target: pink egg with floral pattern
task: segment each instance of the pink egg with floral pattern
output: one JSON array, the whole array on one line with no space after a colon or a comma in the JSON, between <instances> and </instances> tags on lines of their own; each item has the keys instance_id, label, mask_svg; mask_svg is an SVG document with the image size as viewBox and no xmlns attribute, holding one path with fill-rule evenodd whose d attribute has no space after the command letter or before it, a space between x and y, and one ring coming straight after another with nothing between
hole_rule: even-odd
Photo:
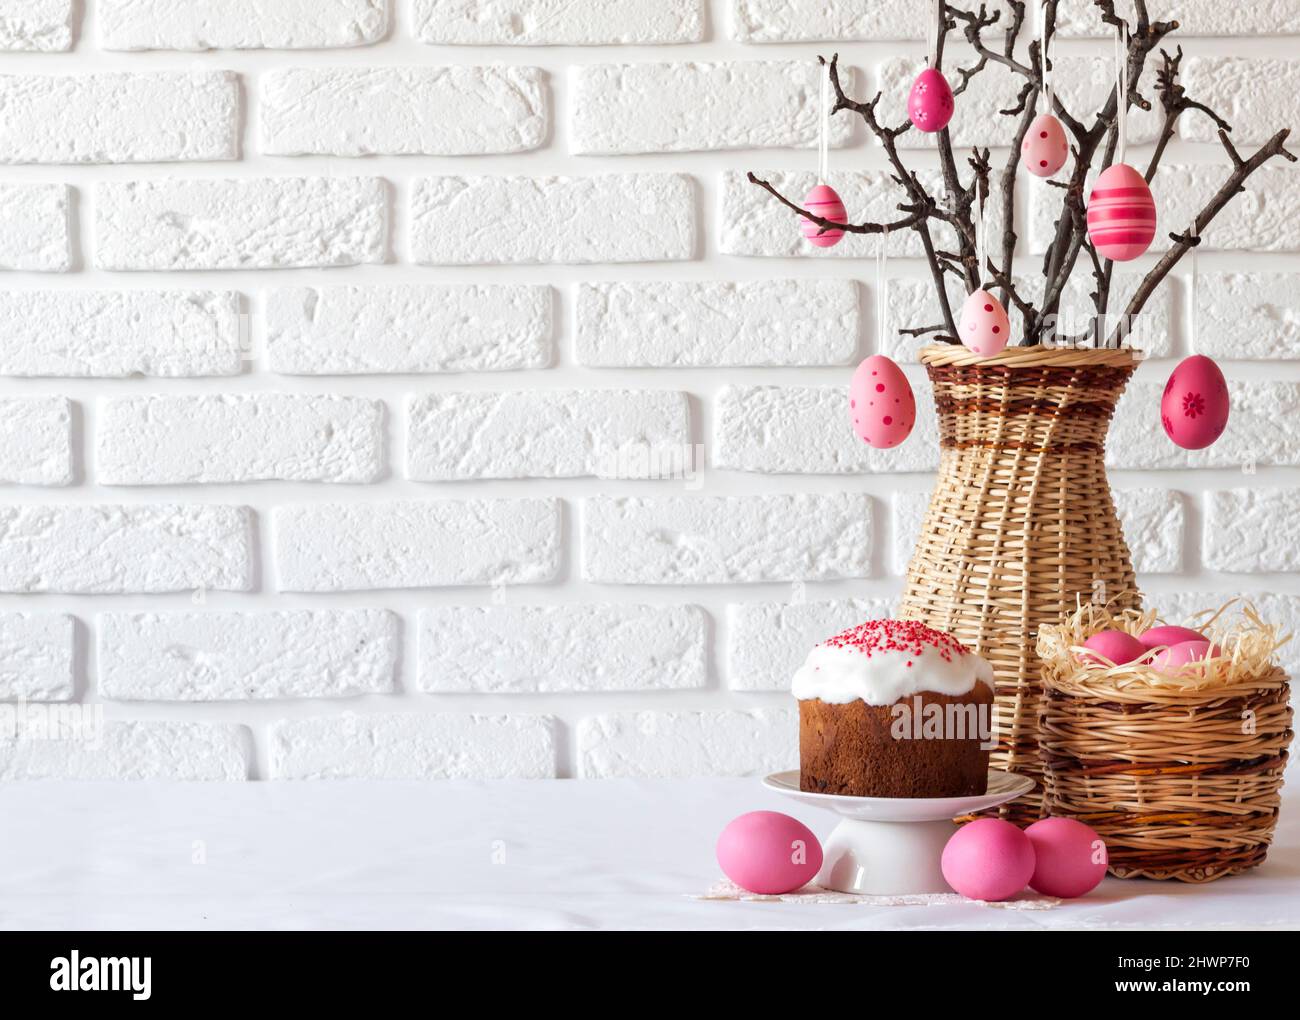
<instances>
[{"instance_id":1,"label":"pink egg with floral pattern","mask_svg":"<svg viewBox=\"0 0 1300 1020\"><path fill-rule=\"evenodd\" d=\"M1221 371L1212 359L1202 355L1193 355L1183 360L1171 373L1161 400L1161 419L1165 432L1175 444L1185 449L1202 449L1214 443L1224 432L1229 417L1230 403L1225 379Z\"/></svg>"},{"instance_id":2,"label":"pink egg with floral pattern","mask_svg":"<svg viewBox=\"0 0 1300 1020\"><path fill-rule=\"evenodd\" d=\"M1007 314L1000 301L988 291L980 289L971 293L964 302L959 321L959 332L962 343L973 352L984 355L997 354L1006 347L1009 336L1009 322Z\"/></svg>"},{"instance_id":3,"label":"pink egg with floral pattern","mask_svg":"<svg viewBox=\"0 0 1300 1020\"><path fill-rule=\"evenodd\" d=\"M916 407L912 387L895 361L883 355L874 355L862 361L853 375L849 389L851 422L858 437L873 447L883 449L898 446L908 437L915 423Z\"/></svg>"},{"instance_id":4,"label":"pink egg with floral pattern","mask_svg":"<svg viewBox=\"0 0 1300 1020\"><path fill-rule=\"evenodd\" d=\"M950 86L943 74L935 68L925 68L914 81L908 98L908 114L913 125L923 132L931 133L940 131L949 123L955 108L954 97Z\"/></svg>"},{"instance_id":5,"label":"pink egg with floral pattern","mask_svg":"<svg viewBox=\"0 0 1300 1020\"><path fill-rule=\"evenodd\" d=\"M1050 177L1064 166L1069 157L1069 146L1062 123L1053 114L1045 113L1038 116L1031 124L1022 143L1021 162L1030 173L1040 177Z\"/></svg>"},{"instance_id":6,"label":"pink egg with floral pattern","mask_svg":"<svg viewBox=\"0 0 1300 1020\"><path fill-rule=\"evenodd\" d=\"M819 184L810 191L805 199L803 208L809 212L836 223L847 223L847 213L840 197L835 190L825 184ZM826 228L810 219L800 216L801 232L805 239L816 247L830 247L838 243L844 237L844 231L833 227Z\"/></svg>"}]
</instances>

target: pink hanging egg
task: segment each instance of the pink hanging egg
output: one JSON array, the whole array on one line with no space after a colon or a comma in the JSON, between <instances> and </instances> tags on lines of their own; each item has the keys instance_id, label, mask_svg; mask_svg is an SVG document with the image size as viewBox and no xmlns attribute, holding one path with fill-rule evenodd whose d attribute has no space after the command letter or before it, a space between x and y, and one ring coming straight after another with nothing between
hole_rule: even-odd
<instances>
[{"instance_id":1,"label":"pink hanging egg","mask_svg":"<svg viewBox=\"0 0 1300 1020\"><path fill-rule=\"evenodd\" d=\"M927 67L915 79L908 98L908 114L913 125L921 131L929 133L938 132L948 125L955 109L954 98L951 88L942 73L936 69Z\"/></svg>"},{"instance_id":2,"label":"pink hanging egg","mask_svg":"<svg viewBox=\"0 0 1300 1020\"><path fill-rule=\"evenodd\" d=\"M1103 630L1085 640L1082 645L1095 654L1084 654L1079 656L1085 661L1104 666L1121 665L1135 661L1145 654L1148 650L1139 639L1119 630Z\"/></svg>"},{"instance_id":3,"label":"pink hanging egg","mask_svg":"<svg viewBox=\"0 0 1300 1020\"><path fill-rule=\"evenodd\" d=\"M1185 449L1202 449L1216 442L1225 430L1229 417L1230 403L1225 378L1213 360L1203 355L1192 355L1180 362L1171 374L1161 399L1161 421L1166 433L1175 444Z\"/></svg>"},{"instance_id":4,"label":"pink hanging egg","mask_svg":"<svg viewBox=\"0 0 1300 1020\"><path fill-rule=\"evenodd\" d=\"M849 389L851 422L858 437L873 447L883 449L898 446L908 437L915 423L916 407L912 388L898 365L886 355L874 355L862 361L853 375Z\"/></svg>"},{"instance_id":5,"label":"pink hanging egg","mask_svg":"<svg viewBox=\"0 0 1300 1020\"><path fill-rule=\"evenodd\" d=\"M1084 895L1098 886L1106 874L1108 859L1105 844L1093 829L1074 819L1062 817L1048 817L1035 822L1024 830L1035 851L1035 866L1029 881L1030 887L1041 894L1069 899Z\"/></svg>"},{"instance_id":6,"label":"pink hanging egg","mask_svg":"<svg viewBox=\"0 0 1300 1020\"><path fill-rule=\"evenodd\" d=\"M1045 178L1053 175L1066 164L1069 154L1069 147L1064 128L1059 120L1051 113L1042 113L1032 122L1022 143L1021 160L1025 168L1034 175Z\"/></svg>"},{"instance_id":7,"label":"pink hanging egg","mask_svg":"<svg viewBox=\"0 0 1300 1020\"><path fill-rule=\"evenodd\" d=\"M1138 641L1148 650L1163 646L1168 647L1185 641L1203 641L1207 640L1204 634L1187 627L1168 625L1148 629L1138 636Z\"/></svg>"},{"instance_id":8,"label":"pink hanging egg","mask_svg":"<svg viewBox=\"0 0 1300 1020\"><path fill-rule=\"evenodd\" d=\"M960 339L966 347L977 354L988 355L997 354L1006 347L1009 337L1009 322L1007 314L1000 301L987 290L977 289L966 298L962 308L959 324Z\"/></svg>"},{"instance_id":9,"label":"pink hanging egg","mask_svg":"<svg viewBox=\"0 0 1300 1020\"><path fill-rule=\"evenodd\" d=\"M1034 847L1024 832L1010 822L994 818L982 818L961 826L948 841L941 855L941 871L948 884L957 892L972 899L987 901L998 901L1007 899L1024 889L1033 873L1035 865Z\"/></svg>"},{"instance_id":10,"label":"pink hanging egg","mask_svg":"<svg viewBox=\"0 0 1300 1020\"><path fill-rule=\"evenodd\" d=\"M840 223L847 222L846 210L838 194L827 184L819 184L810 191L805 199L803 208L828 220ZM801 231L804 238L817 247L832 247L844 237L844 231L836 228L823 229L820 225L805 217L801 217Z\"/></svg>"},{"instance_id":11,"label":"pink hanging egg","mask_svg":"<svg viewBox=\"0 0 1300 1020\"><path fill-rule=\"evenodd\" d=\"M1154 237L1157 218L1155 203L1146 181L1137 170L1126 164L1114 164L1104 170L1094 184L1087 206L1087 225L1090 239L1101 256L1116 261L1131 261L1146 252Z\"/></svg>"},{"instance_id":12,"label":"pink hanging egg","mask_svg":"<svg viewBox=\"0 0 1300 1020\"><path fill-rule=\"evenodd\" d=\"M721 834L716 845L716 856L722 870L735 884L748 891L760 894L779 895L799 889L815 877L822 864L823 854L819 841L809 828L791 816L771 811L755 811L739 816L728 824Z\"/></svg>"}]
</instances>

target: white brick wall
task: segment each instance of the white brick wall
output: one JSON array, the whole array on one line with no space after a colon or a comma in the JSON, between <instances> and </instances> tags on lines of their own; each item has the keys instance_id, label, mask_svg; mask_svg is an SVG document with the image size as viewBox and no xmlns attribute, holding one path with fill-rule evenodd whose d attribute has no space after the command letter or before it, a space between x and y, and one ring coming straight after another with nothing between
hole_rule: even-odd
<instances>
[{"instance_id":1,"label":"white brick wall","mask_svg":"<svg viewBox=\"0 0 1300 1020\"><path fill-rule=\"evenodd\" d=\"M238 778L751 775L795 763L789 677L813 643L858 620L892 611L938 461L933 405L906 326L940 321L915 236L892 235L884 287L876 279L877 236L811 250L790 215L743 179L750 168L799 197L815 183L816 53L832 54L894 121L924 52L924 3L763 0L12 0L0 4L0 702L103 713L101 739L0 744L0 777ZM1255 175L1136 323L1137 345L1150 355L1118 409L1107 454L1117 503L1149 601L1173 619L1242 594L1288 629L1300 627L1300 170L1286 165ZM1152 0L1153 15L1180 19L1189 90L1227 112L1243 151L1294 119L1300 1ZM1227 373L1234 406L1227 434L1209 451L1182 452L1163 437L1156 406L1170 368L1193 351L1215 356ZM853 437L842 405L852 365L876 351L899 358L918 396L918 426L901 448L874 452ZM1156 184L1159 251L1219 183L1226 163L1206 117L1187 115ZM831 178L856 218L895 219L899 200L882 149L843 116L832 127ZM1086 3L1063 4L1056 86L1079 109L1107 91L1111 44ZM962 97L952 131L961 146L1007 141L1005 74L995 67ZM1034 280L1058 191L1021 181L1017 276ZM1133 114L1131 159L1146 160L1157 116ZM1125 300L1156 253L1116 273L1113 306ZM1087 308L1092 281L1083 266L1064 294L1065 312ZM939 173L914 133L899 140L928 185Z\"/></svg>"}]
</instances>

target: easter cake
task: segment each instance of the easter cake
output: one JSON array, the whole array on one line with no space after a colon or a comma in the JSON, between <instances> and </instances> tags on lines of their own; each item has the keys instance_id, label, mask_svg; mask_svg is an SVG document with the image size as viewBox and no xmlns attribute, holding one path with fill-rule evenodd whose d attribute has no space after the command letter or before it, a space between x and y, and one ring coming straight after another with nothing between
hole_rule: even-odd
<instances>
[{"instance_id":1,"label":"easter cake","mask_svg":"<svg viewBox=\"0 0 1300 1020\"><path fill-rule=\"evenodd\" d=\"M986 793L993 697L993 674L990 665L948 634L915 621L872 620L832 637L815 648L793 678L792 690L799 703L800 739L800 786L803 791L869 797L957 797Z\"/></svg>"}]
</instances>

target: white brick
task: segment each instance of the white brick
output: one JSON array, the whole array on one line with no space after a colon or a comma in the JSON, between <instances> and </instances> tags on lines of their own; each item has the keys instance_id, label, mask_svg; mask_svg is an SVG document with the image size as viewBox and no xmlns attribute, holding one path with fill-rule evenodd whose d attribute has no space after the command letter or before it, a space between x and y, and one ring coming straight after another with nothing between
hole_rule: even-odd
<instances>
[{"instance_id":1,"label":"white brick","mask_svg":"<svg viewBox=\"0 0 1300 1020\"><path fill-rule=\"evenodd\" d=\"M899 492L894 493L892 503L892 569L895 574L905 575L920 537L924 516L928 508L931 497L931 491Z\"/></svg>"},{"instance_id":2,"label":"white brick","mask_svg":"<svg viewBox=\"0 0 1300 1020\"><path fill-rule=\"evenodd\" d=\"M696 282L650 281L579 284L576 301L577 357L581 364L597 367L694 367L846 365L858 354L861 325L858 286L853 280L815 279L734 282L720 281Z\"/></svg>"},{"instance_id":3,"label":"white brick","mask_svg":"<svg viewBox=\"0 0 1300 1020\"><path fill-rule=\"evenodd\" d=\"M1264 573L1300 571L1300 488L1264 489L1241 488L1208 493L1203 538L1203 559L1207 569L1235 573Z\"/></svg>"},{"instance_id":4,"label":"white brick","mask_svg":"<svg viewBox=\"0 0 1300 1020\"><path fill-rule=\"evenodd\" d=\"M371 287L339 286L272 289L266 300L266 342L268 365L272 371L296 375L505 371L548 367L553 360L553 292L547 286L469 284Z\"/></svg>"},{"instance_id":5,"label":"white brick","mask_svg":"<svg viewBox=\"0 0 1300 1020\"><path fill-rule=\"evenodd\" d=\"M457 66L363 68L325 67L276 69L263 76L261 98L261 150L274 155L324 154L346 156L385 154L466 155L519 152L539 147L545 140L548 129L548 113L543 74L538 68Z\"/></svg>"},{"instance_id":6,"label":"white brick","mask_svg":"<svg viewBox=\"0 0 1300 1020\"><path fill-rule=\"evenodd\" d=\"M83 594L168 592L192 589L250 590L252 586L252 518L249 509L235 506L163 504L101 505L9 505L0 507L0 592L53 592Z\"/></svg>"},{"instance_id":7,"label":"white brick","mask_svg":"<svg viewBox=\"0 0 1300 1020\"><path fill-rule=\"evenodd\" d=\"M800 232L801 218L762 189L748 181L743 171L725 171L721 176L719 246L723 254L768 257L855 258L874 257L881 234L846 234L835 247L819 248L808 243ZM885 171L831 171L828 183L838 192L853 222L893 222L905 216L896 207L906 196ZM817 182L814 172L761 170L754 170L755 176L768 182L798 205ZM924 254L915 232L909 229L891 234L887 242L889 254L916 257ZM932 171L918 172L923 184L932 191L939 181ZM947 243L942 230L932 230L939 247Z\"/></svg>"},{"instance_id":8,"label":"white brick","mask_svg":"<svg viewBox=\"0 0 1300 1020\"><path fill-rule=\"evenodd\" d=\"M1300 90L1300 61L1235 57L1192 57L1185 61L1182 83L1190 96L1212 108L1232 125L1231 139L1239 147L1262 144L1282 128L1290 125L1294 117L1295 97ZM1178 123L1180 137L1189 141L1218 143L1218 128L1215 122L1200 112L1193 110L1182 114Z\"/></svg>"},{"instance_id":9,"label":"white brick","mask_svg":"<svg viewBox=\"0 0 1300 1020\"><path fill-rule=\"evenodd\" d=\"M1248 3L1226 4L1219 0L1169 0L1151 9L1152 17L1161 20L1175 20L1179 22L1178 36L1208 36L1289 35L1300 34L1300 11L1291 0L1252 0ZM1100 10L1093 4L1069 4L1060 4L1057 27L1062 36L1084 36L1114 38L1115 29L1101 21Z\"/></svg>"},{"instance_id":10,"label":"white brick","mask_svg":"<svg viewBox=\"0 0 1300 1020\"><path fill-rule=\"evenodd\" d=\"M583 504L583 577L588 580L602 583L685 584L837 579L870 575L872 512L870 495L851 493L824 494L656 498L590 498Z\"/></svg>"},{"instance_id":11,"label":"white brick","mask_svg":"<svg viewBox=\"0 0 1300 1020\"><path fill-rule=\"evenodd\" d=\"M360 46L380 41L387 33L389 0L276 0L271 5L262 0L96 0L95 11L100 46L107 50L306 49Z\"/></svg>"},{"instance_id":12,"label":"white brick","mask_svg":"<svg viewBox=\"0 0 1300 1020\"><path fill-rule=\"evenodd\" d=\"M929 7L914 0L876 0L863 4L837 4L819 0L727 0L730 11L730 33L733 38L746 43L766 43L832 41L925 40L928 30Z\"/></svg>"},{"instance_id":13,"label":"white brick","mask_svg":"<svg viewBox=\"0 0 1300 1020\"><path fill-rule=\"evenodd\" d=\"M967 90L957 97L954 114L948 128L954 146L1009 146L1013 141L1021 115L1005 116L1000 111L1015 106L1015 99L1025 80L1016 71L992 61L973 78ZM1091 124L1095 112L1104 106L1115 84L1114 60L1107 52L1107 56L1054 56L1054 86L1065 108L1085 123ZM880 105L881 121L889 125L907 122L907 101L913 81L925 66L925 60L919 55L893 58L881 64L879 87L884 97ZM1128 118L1127 131L1130 145L1156 140L1164 117L1157 102L1149 112L1133 107ZM972 66L977 58L953 35L945 54L947 66ZM903 148L935 147L936 135L910 130L898 137L898 144ZM1149 64L1139 88L1147 95L1154 94L1155 64ZM993 158L994 170L999 173L1007 157L1000 155ZM951 71L953 85L960 80ZM850 116L842 112L837 118Z\"/></svg>"},{"instance_id":14,"label":"white brick","mask_svg":"<svg viewBox=\"0 0 1300 1020\"><path fill-rule=\"evenodd\" d=\"M281 591L320 591L465 585L500 585L551 581L559 570L559 502L553 499L521 499L517 500L423 501L339 504L318 503L283 506L275 509L275 558Z\"/></svg>"},{"instance_id":15,"label":"white brick","mask_svg":"<svg viewBox=\"0 0 1300 1020\"><path fill-rule=\"evenodd\" d=\"M917 401L917 421L912 434L901 446L885 450L874 449L856 436L851 425L847 386L726 386L717 395L715 419L716 466L726 469L772 473L828 474L931 471L939 466L937 422L931 401L923 395Z\"/></svg>"},{"instance_id":16,"label":"white brick","mask_svg":"<svg viewBox=\"0 0 1300 1020\"><path fill-rule=\"evenodd\" d=\"M248 779L250 735L245 726L194 722L109 720L97 726L89 725L81 732L58 736L43 736L27 731L27 737L0 738L0 781L49 779L92 780L238 781Z\"/></svg>"},{"instance_id":17,"label":"white brick","mask_svg":"<svg viewBox=\"0 0 1300 1020\"><path fill-rule=\"evenodd\" d=\"M928 278L890 278L885 283L885 336L876 338L879 351L901 363L919 363L918 350L935 342L932 335L916 337L902 335L899 331L906 328L917 328L941 324L943 320L933 281ZM950 307L955 318L959 317L964 293L959 285L945 276ZM918 399L918 409L924 401ZM1017 331L1014 327L1011 334L1015 336ZM1014 314L1013 309L1008 309L1009 314Z\"/></svg>"},{"instance_id":18,"label":"white brick","mask_svg":"<svg viewBox=\"0 0 1300 1020\"><path fill-rule=\"evenodd\" d=\"M64 397L42 397L38 398L0 398L0 483L54 486L70 485L73 480L72 444L72 415L70 402Z\"/></svg>"},{"instance_id":19,"label":"white brick","mask_svg":"<svg viewBox=\"0 0 1300 1020\"><path fill-rule=\"evenodd\" d=\"M347 265L384 261L387 225L386 186L379 178L315 177L125 181L100 183L97 187L95 227L97 265L104 270L135 270L263 269Z\"/></svg>"},{"instance_id":20,"label":"white brick","mask_svg":"<svg viewBox=\"0 0 1300 1020\"><path fill-rule=\"evenodd\" d=\"M797 767L798 753L797 714L790 710L754 709L745 711L611 713L582 719L578 727L578 748L581 777L588 778L731 776L762 775Z\"/></svg>"},{"instance_id":21,"label":"white brick","mask_svg":"<svg viewBox=\"0 0 1300 1020\"><path fill-rule=\"evenodd\" d=\"M691 178L676 174L609 174L583 177L447 176L419 179L414 186L410 227L413 260L427 264L586 263L692 259L695 252L695 199Z\"/></svg>"},{"instance_id":22,"label":"white brick","mask_svg":"<svg viewBox=\"0 0 1300 1020\"><path fill-rule=\"evenodd\" d=\"M789 690L793 674L804 662L813 647L830 637L867 620L891 618L894 614L891 602L885 599L841 599L798 603L741 603L728 606L727 668L730 688L738 690Z\"/></svg>"},{"instance_id":23,"label":"white brick","mask_svg":"<svg viewBox=\"0 0 1300 1020\"><path fill-rule=\"evenodd\" d=\"M0 374L19 376L114 377L137 375L171 377L239 374L242 361L239 294L232 291L164 291L30 290L0 292Z\"/></svg>"},{"instance_id":24,"label":"white brick","mask_svg":"<svg viewBox=\"0 0 1300 1020\"><path fill-rule=\"evenodd\" d=\"M634 3L611 3L606 0L414 0L414 29L416 38L425 43L447 45L598 45L617 44L640 45L697 42L704 40L705 0L638 0Z\"/></svg>"},{"instance_id":25,"label":"white brick","mask_svg":"<svg viewBox=\"0 0 1300 1020\"><path fill-rule=\"evenodd\" d=\"M208 701L280 698L327 698L393 692L399 645L397 615L383 610L355 609L351 610L300 610L254 613L243 612L107 613L98 616L98 665L101 696L119 700Z\"/></svg>"},{"instance_id":26,"label":"white brick","mask_svg":"<svg viewBox=\"0 0 1300 1020\"><path fill-rule=\"evenodd\" d=\"M1182 493L1161 489L1144 488L1112 491L1127 544L1130 550L1134 569L1139 576L1154 573L1176 573L1182 571L1186 512Z\"/></svg>"},{"instance_id":27,"label":"white brick","mask_svg":"<svg viewBox=\"0 0 1300 1020\"><path fill-rule=\"evenodd\" d=\"M0 163L119 163L227 160L239 157L239 96L237 75L228 71L194 72L106 73L55 76L37 75L0 75L0 107L6 111L0 126Z\"/></svg>"},{"instance_id":28,"label":"white brick","mask_svg":"<svg viewBox=\"0 0 1300 1020\"><path fill-rule=\"evenodd\" d=\"M380 476L384 466L383 405L380 401L340 396L276 393L203 395L159 395L104 400L100 415L96 476L103 485L139 485L266 481L372 482Z\"/></svg>"},{"instance_id":29,"label":"white brick","mask_svg":"<svg viewBox=\"0 0 1300 1020\"><path fill-rule=\"evenodd\" d=\"M71 268L69 190L64 184L0 184L0 270L66 272Z\"/></svg>"},{"instance_id":30,"label":"white brick","mask_svg":"<svg viewBox=\"0 0 1300 1020\"><path fill-rule=\"evenodd\" d=\"M319 717L279 722L271 731L271 776L277 779L460 779L553 778L556 774L555 723L546 716L428 715L415 714L359 715L348 713L335 717Z\"/></svg>"},{"instance_id":31,"label":"white brick","mask_svg":"<svg viewBox=\"0 0 1300 1020\"><path fill-rule=\"evenodd\" d=\"M419 689L434 693L505 693L667 690L704 687L707 682L705 616L697 606L605 605L492 606L488 607L455 606L424 609L419 614Z\"/></svg>"},{"instance_id":32,"label":"white brick","mask_svg":"<svg viewBox=\"0 0 1300 1020\"><path fill-rule=\"evenodd\" d=\"M791 61L739 61L581 65L572 70L571 152L582 154L609 154L817 146L819 134L820 67L808 60ZM852 138L853 120L837 116L830 121L829 144L838 147ZM853 88L851 68L840 71L847 91Z\"/></svg>"},{"instance_id":33,"label":"white brick","mask_svg":"<svg viewBox=\"0 0 1300 1020\"><path fill-rule=\"evenodd\" d=\"M1243 185L1244 191L1233 198L1205 230L1199 251L1300 251L1300 240L1292 226L1300 216L1300 171L1290 169L1286 167L1266 166L1255 172ZM1223 164L1186 166L1164 165L1157 172L1151 188L1157 204L1157 228L1150 252L1162 252L1170 248L1169 232L1183 232L1228 178L1230 169ZM1043 253L1054 232L1054 224L1060 209L1060 189L1035 188L1032 193L1030 237L1032 252Z\"/></svg>"},{"instance_id":34,"label":"white brick","mask_svg":"<svg viewBox=\"0 0 1300 1020\"><path fill-rule=\"evenodd\" d=\"M55 701L69 701L74 695L74 621L72 617L60 614L11 612L0 612L0 700Z\"/></svg>"},{"instance_id":35,"label":"white brick","mask_svg":"<svg viewBox=\"0 0 1300 1020\"><path fill-rule=\"evenodd\" d=\"M1171 443L1160 425L1159 410L1164 381L1131 383L1119 403L1107 443L1107 464L1112 467L1137 469L1222 468L1244 468L1250 466L1300 466L1300 384L1283 382L1229 382L1230 414L1226 430L1217 443L1200 451L1185 451Z\"/></svg>"},{"instance_id":36,"label":"white brick","mask_svg":"<svg viewBox=\"0 0 1300 1020\"><path fill-rule=\"evenodd\" d=\"M1197 273L1194 286L1195 315L1194 352L1221 359L1271 361L1300 359L1300 273Z\"/></svg>"},{"instance_id":37,"label":"white brick","mask_svg":"<svg viewBox=\"0 0 1300 1020\"><path fill-rule=\"evenodd\" d=\"M1200 615L1207 610L1217 610L1231 599L1238 598L1243 601L1230 608L1219 621L1230 626L1240 622L1243 603L1249 603L1255 608L1263 621L1277 628L1279 636L1300 634L1300 596L1254 591L1225 593L1219 592L1189 592L1180 590L1174 593L1156 593L1147 595L1144 605L1158 609L1164 622L1179 625L1195 626L1206 618ZM1300 644L1294 637L1278 650L1277 655L1282 667L1293 677L1300 672Z\"/></svg>"},{"instance_id":38,"label":"white brick","mask_svg":"<svg viewBox=\"0 0 1300 1020\"><path fill-rule=\"evenodd\" d=\"M672 391L592 390L537 390L532 391L435 393L408 397L407 477L424 481L484 478L567 477L588 476L619 477L635 457L683 456L691 441L688 405L685 393Z\"/></svg>"},{"instance_id":39,"label":"white brick","mask_svg":"<svg viewBox=\"0 0 1300 1020\"><path fill-rule=\"evenodd\" d=\"M0 14L0 51L30 51L53 52L70 50L72 46L72 0L7 0Z\"/></svg>"}]
</instances>

